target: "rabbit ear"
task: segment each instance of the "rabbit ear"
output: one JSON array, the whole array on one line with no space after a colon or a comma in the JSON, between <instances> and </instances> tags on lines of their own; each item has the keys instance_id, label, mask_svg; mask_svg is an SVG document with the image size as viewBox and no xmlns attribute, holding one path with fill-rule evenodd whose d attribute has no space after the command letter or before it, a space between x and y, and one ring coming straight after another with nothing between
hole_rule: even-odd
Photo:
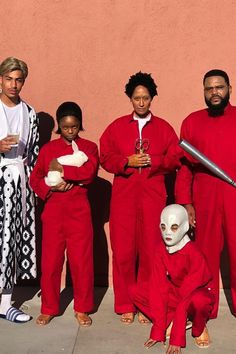
<instances>
[{"instance_id":1,"label":"rabbit ear","mask_svg":"<svg viewBox=\"0 0 236 354\"><path fill-rule=\"evenodd\" d=\"M72 143L72 148L74 153L78 152L79 150L78 146L73 140Z\"/></svg>"}]
</instances>

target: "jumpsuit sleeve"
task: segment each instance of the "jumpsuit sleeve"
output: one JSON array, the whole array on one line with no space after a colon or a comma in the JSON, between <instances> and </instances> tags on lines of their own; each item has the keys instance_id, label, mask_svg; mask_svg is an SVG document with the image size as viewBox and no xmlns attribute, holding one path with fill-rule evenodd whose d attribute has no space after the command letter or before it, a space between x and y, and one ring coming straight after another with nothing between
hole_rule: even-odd
<instances>
[{"instance_id":1,"label":"jumpsuit sleeve","mask_svg":"<svg viewBox=\"0 0 236 354\"><path fill-rule=\"evenodd\" d=\"M48 195L50 191L50 187L46 185L45 181L44 179L48 172L48 166L45 159L47 152L44 147L42 147L39 154L36 164L31 173L30 178L30 185L35 193L43 200L46 200Z\"/></svg>"},{"instance_id":2,"label":"jumpsuit sleeve","mask_svg":"<svg viewBox=\"0 0 236 354\"><path fill-rule=\"evenodd\" d=\"M209 270L205 259L202 253L195 249L189 256L188 263L188 273L185 277L178 291L180 299L181 299L176 308L173 320L173 326L171 332L170 340L170 344L184 347L186 344L186 340L185 329L187 318L187 312L191 297L194 291L207 285L211 278Z\"/></svg>"},{"instance_id":3,"label":"jumpsuit sleeve","mask_svg":"<svg viewBox=\"0 0 236 354\"><path fill-rule=\"evenodd\" d=\"M26 164L28 169L28 172L31 172L34 166L35 166L39 151L39 124L37 115L35 111L31 106L30 108L30 115L32 120L32 124L31 129L30 139L28 143L28 155L26 160Z\"/></svg>"},{"instance_id":4,"label":"jumpsuit sleeve","mask_svg":"<svg viewBox=\"0 0 236 354\"><path fill-rule=\"evenodd\" d=\"M70 181L74 181L78 182L82 184L87 184L91 183L96 176L98 168L98 149L96 144L91 142L87 145L87 148L82 150L86 153L88 157L88 161L84 163L81 167L67 166L63 165L64 174L63 178L66 180Z\"/></svg>"},{"instance_id":5,"label":"jumpsuit sleeve","mask_svg":"<svg viewBox=\"0 0 236 354\"><path fill-rule=\"evenodd\" d=\"M107 171L114 174L129 175L134 172L134 168L127 167L128 160L127 156L122 155L119 151L118 147L116 143L115 134L115 126L110 125L103 133L100 139L100 163L103 168Z\"/></svg>"},{"instance_id":6,"label":"jumpsuit sleeve","mask_svg":"<svg viewBox=\"0 0 236 354\"><path fill-rule=\"evenodd\" d=\"M183 299L189 296L195 290L206 285L211 279L211 277L209 269L206 261L203 254L197 249L192 247L192 251L190 256L189 254L189 264L188 269L189 267L188 273L185 277L179 289L179 292L182 299Z\"/></svg>"},{"instance_id":7,"label":"jumpsuit sleeve","mask_svg":"<svg viewBox=\"0 0 236 354\"><path fill-rule=\"evenodd\" d=\"M181 163L180 164L180 159L183 155L182 149L179 147L178 142L179 141L177 136L173 128L169 125L168 125L164 128L163 126L164 141L166 142L166 146L162 155L159 155L151 154L151 159L152 163L150 171L149 176L164 174L166 174L175 170L180 167Z\"/></svg>"}]
</instances>

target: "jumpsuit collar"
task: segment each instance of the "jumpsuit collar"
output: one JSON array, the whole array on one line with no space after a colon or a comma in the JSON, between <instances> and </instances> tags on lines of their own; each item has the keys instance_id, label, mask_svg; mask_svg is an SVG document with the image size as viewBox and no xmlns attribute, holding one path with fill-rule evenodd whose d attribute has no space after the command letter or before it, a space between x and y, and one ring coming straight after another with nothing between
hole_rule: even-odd
<instances>
[{"instance_id":1,"label":"jumpsuit collar","mask_svg":"<svg viewBox=\"0 0 236 354\"><path fill-rule=\"evenodd\" d=\"M134 116L135 112L133 111L128 117L129 119L127 120L131 123L132 122L137 122L137 119L134 119ZM150 120L146 123L148 123L153 121L153 117L154 117L151 111L148 113L151 114Z\"/></svg>"},{"instance_id":2,"label":"jumpsuit collar","mask_svg":"<svg viewBox=\"0 0 236 354\"><path fill-rule=\"evenodd\" d=\"M58 138L58 142L59 142L61 146L65 147L72 146L72 144L67 144L65 140L64 140L62 136L60 136L59 140ZM77 144L80 138L79 136L74 139L74 140Z\"/></svg>"}]
</instances>

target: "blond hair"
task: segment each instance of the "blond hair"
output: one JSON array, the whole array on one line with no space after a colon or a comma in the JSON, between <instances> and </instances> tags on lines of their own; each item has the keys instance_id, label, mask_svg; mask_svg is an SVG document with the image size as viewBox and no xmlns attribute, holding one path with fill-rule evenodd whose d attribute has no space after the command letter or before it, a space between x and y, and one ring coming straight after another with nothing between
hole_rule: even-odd
<instances>
[{"instance_id":1,"label":"blond hair","mask_svg":"<svg viewBox=\"0 0 236 354\"><path fill-rule=\"evenodd\" d=\"M10 72L17 70L20 70L23 74L24 80L25 80L28 74L28 68L26 63L25 62L14 57L7 57L0 65L0 76L2 76L7 73Z\"/></svg>"}]
</instances>

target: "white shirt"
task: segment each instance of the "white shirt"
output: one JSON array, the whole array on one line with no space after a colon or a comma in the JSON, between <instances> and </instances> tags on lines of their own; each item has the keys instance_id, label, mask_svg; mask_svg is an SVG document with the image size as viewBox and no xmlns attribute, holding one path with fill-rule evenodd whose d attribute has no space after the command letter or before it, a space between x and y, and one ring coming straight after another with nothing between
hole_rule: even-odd
<instances>
[{"instance_id":1,"label":"white shirt","mask_svg":"<svg viewBox=\"0 0 236 354\"><path fill-rule=\"evenodd\" d=\"M138 121L139 131L139 135L141 140L142 138L142 130L144 126L145 126L148 121L150 121L151 117L151 113L148 114L145 118L141 118L136 116L134 112L133 119Z\"/></svg>"},{"instance_id":2,"label":"white shirt","mask_svg":"<svg viewBox=\"0 0 236 354\"><path fill-rule=\"evenodd\" d=\"M7 118L8 128L9 129L8 133L19 133L20 131L20 121L21 111L21 107L20 103L15 106L11 107L10 107L6 105L2 102L3 108L5 112Z\"/></svg>"}]
</instances>

